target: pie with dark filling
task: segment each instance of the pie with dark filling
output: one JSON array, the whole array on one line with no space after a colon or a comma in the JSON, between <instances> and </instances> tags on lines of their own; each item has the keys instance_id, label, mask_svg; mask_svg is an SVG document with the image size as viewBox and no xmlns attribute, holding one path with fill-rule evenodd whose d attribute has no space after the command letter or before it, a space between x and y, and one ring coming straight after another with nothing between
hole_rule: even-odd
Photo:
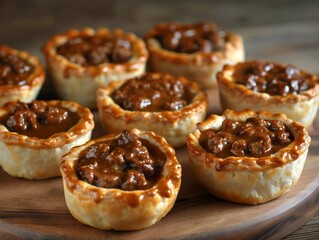
<instances>
[{"instance_id":1,"label":"pie with dark filling","mask_svg":"<svg viewBox=\"0 0 319 240\"><path fill-rule=\"evenodd\" d=\"M96 29L87 28L80 30L70 30L63 34L59 34L52 37L43 48L43 52L45 56L48 67L59 95L63 99L75 101L85 106L92 108L96 108L96 89L100 86L104 86L113 81L126 79L140 75L144 72L148 54L143 40L132 33L126 33L119 29L111 30L104 28Z\"/></svg>"},{"instance_id":2,"label":"pie with dark filling","mask_svg":"<svg viewBox=\"0 0 319 240\"><path fill-rule=\"evenodd\" d=\"M0 45L0 106L4 105L6 102L18 100L26 102L30 102L36 98L45 80L45 72L43 67L37 57L33 56L28 53L24 51L19 51L3 45Z\"/></svg>"},{"instance_id":3,"label":"pie with dark filling","mask_svg":"<svg viewBox=\"0 0 319 240\"><path fill-rule=\"evenodd\" d=\"M290 189L296 184L302 172L307 155L311 139L306 130L302 125L289 119L283 114L272 114L268 112L255 112L250 110L240 111L226 110L222 116L212 115L206 120L198 124L197 130L187 136L187 148L192 169L197 179L209 192L218 197L234 202L248 204L257 204L267 202L280 196Z\"/></svg>"},{"instance_id":4,"label":"pie with dark filling","mask_svg":"<svg viewBox=\"0 0 319 240\"><path fill-rule=\"evenodd\" d=\"M223 65L228 64L234 64L244 60L244 47L242 37L231 32L221 30L213 23L202 22L191 24L185 24L174 22L172 23L162 23L155 26L146 34L145 41L150 54L149 63L150 70L154 72L163 72L172 74L176 76L184 76L189 79L197 82L202 87L207 88L216 86L216 73L222 69Z\"/></svg>"},{"instance_id":5,"label":"pie with dark filling","mask_svg":"<svg viewBox=\"0 0 319 240\"><path fill-rule=\"evenodd\" d=\"M289 118L300 123L307 128L310 127L316 115L319 104L319 80L317 76L306 72L292 65L287 65L270 62L249 61L233 65L226 65L223 69L217 76L221 104L224 110L229 109L237 110L250 109L257 111L262 110L268 111L274 113L284 113Z\"/></svg>"},{"instance_id":6,"label":"pie with dark filling","mask_svg":"<svg viewBox=\"0 0 319 240\"><path fill-rule=\"evenodd\" d=\"M196 124L205 118L208 102L206 94L195 82L190 81L183 77L176 77L169 74L159 73L145 73L144 75L124 81L111 82L108 86L98 89L97 94L97 103L101 122L106 132L113 133L117 133L127 129L137 128L143 130L153 131L157 134L162 136L174 147L180 147L186 144L185 137L196 128Z\"/></svg>"},{"instance_id":7,"label":"pie with dark filling","mask_svg":"<svg viewBox=\"0 0 319 240\"><path fill-rule=\"evenodd\" d=\"M89 109L85 108L74 102L54 100L50 101L43 101L35 100L29 103L19 102L9 102L0 108L0 164L5 172L16 177L21 177L29 179L43 179L58 176L60 175L59 166L60 158L69 151L72 147L86 143L90 139L92 130L94 126L93 116Z\"/></svg>"},{"instance_id":8,"label":"pie with dark filling","mask_svg":"<svg viewBox=\"0 0 319 240\"><path fill-rule=\"evenodd\" d=\"M166 215L174 205L181 183L181 167L176 158L174 149L168 145L165 139L153 133L132 129L116 134L109 134L72 149L69 153L62 158L61 167L66 203L72 215L78 220L83 223L99 229L130 230L136 230L150 227Z\"/></svg>"}]
</instances>

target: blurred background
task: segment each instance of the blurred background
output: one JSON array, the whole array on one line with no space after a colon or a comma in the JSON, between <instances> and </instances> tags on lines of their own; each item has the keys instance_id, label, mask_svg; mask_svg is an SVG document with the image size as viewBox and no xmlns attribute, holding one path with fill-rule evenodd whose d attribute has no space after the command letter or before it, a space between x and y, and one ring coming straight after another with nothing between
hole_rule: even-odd
<instances>
[{"instance_id":1,"label":"blurred background","mask_svg":"<svg viewBox=\"0 0 319 240\"><path fill-rule=\"evenodd\" d=\"M66 31L71 28L94 27L121 28L126 31L131 31L142 37L154 24L161 22L179 21L184 22L195 22L204 20L214 22L222 28L236 32L244 36L247 58L258 58L293 63L312 71L314 66L304 66L302 60L298 58L298 51L310 49L308 57L318 62L319 58L319 0L270 0L266 1L244 0L239 1L235 0L184 0L180 1L176 0L92 0L88 1L74 0L0 0L0 43L9 45L15 48L26 50L41 57L40 47L54 34ZM317 31L317 34L310 35L310 31ZM294 48L294 52L289 51Z\"/></svg>"},{"instance_id":2,"label":"blurred background","mask_svg":"<svg viewBox=\"0 0 319 240\"><path fill-rule=\"evenodd\" d=\"M154 25L160 22L178 21L187 23L202 21L214 22L223 29L233 31L243 36L247 59L271 60L283 63L290 63L313 73L319 74L319 0L269 0L265 1L253 0L195 0L155 0L92 0L88 1L78 0L0 0L0 44L5 44L18 49L28 51L32 54L36 55L43 61L41 48L48 39L55 34L60 33L72 28L95 27L121 28L125 31L136 33L141 38ZM53 98L49 78L40 94L40 98Z\"/></svg>"}]
</instances>

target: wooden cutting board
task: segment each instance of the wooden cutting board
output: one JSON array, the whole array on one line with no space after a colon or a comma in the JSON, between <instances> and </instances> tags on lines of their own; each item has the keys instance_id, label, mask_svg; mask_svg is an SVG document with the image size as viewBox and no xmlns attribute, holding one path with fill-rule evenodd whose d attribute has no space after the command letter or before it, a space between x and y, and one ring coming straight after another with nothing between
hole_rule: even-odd
<instances>
[{"instance_id":1,"label":"wooden cutting board","mask_svg":"<svg viewBox=\"0 0 319 240\"><path fill-rule=\"evenodd\" d=\"M16 178L9 176L0 167L0 238L55 239L121 239L125 240L146 239L258 239L279 239L294 231L308 221L319 209L319 123L318 115L313 125L318 127L310 129L312 141L307 160L300 180L290 191L280 198L258 206L250 206L231 203L214 197L205 191L194 179L188 163L188 158L185 148L177 149L177 157L183 168L183 174L181 190L176 203L171 212L163 219L152 227L144 230L127 232L103 231L81 224L71 216L65 204L61 178L56 178L45 180L33 181ZM217 93L212 90L209 94L210 109L209 113L221 113ZM94 115L98 127L94 131L94 137L104 134L98 121L98 114Z\"/></svg>"}]
</instances>

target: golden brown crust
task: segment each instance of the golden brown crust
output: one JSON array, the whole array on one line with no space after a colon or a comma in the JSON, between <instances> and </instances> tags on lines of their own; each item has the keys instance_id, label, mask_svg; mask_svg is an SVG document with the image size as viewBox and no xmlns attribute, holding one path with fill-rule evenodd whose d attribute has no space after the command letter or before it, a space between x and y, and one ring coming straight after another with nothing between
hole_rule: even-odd
<instances>
[{"instance_id":1,"label":"golden brown crust","mask_svg":"<svg viewBox=\"0 0 319 240\"><path fill-rule=\"evenodd\" d=\"M57 90L60 96L64 99L76 101L85 106L92 107L96 106L95 99L95 92L98 87L107 85L110 82L129 78L140 75L145 71L145 67L148 57L148 53L145 47L144 41L132 33L126 33L119 29L111 30L104 28L100 28L96 30L89 28L85 28L81 30L72 29L63 34L59 34L52 37L43 48L43 52L46 58L47 64L52 76ZM92 35L101 37L114 36L123 36L131 42L133 49L133 55L132 59L124 63L106 63L95 66L91 66L85 67L71 62L66 58L61 55L57 54L56 47L63 44L70 38L78 36L94 36Z\"/></svg>"},{"instance_id":2,"label":"golden brown crust","mask_svg":"<svg viewBox=\"0 0 319 240\"><path fill-rule=\"evenodd\" d=\"M120 189L110 188L109 189L96 187L78 179L74 169L74 162L78 160L80 152L92 144L105 141L117 137L113 133L91 141L84 145L72 149L69 154L65 155L62 159L60 167L63 179L66 202L72 215L82 223L101 229L130 230L135 230L149 227L157 222L168 213L173 206L180 188L181 180L181 167L176 158L174 149L170 147L164 139L150 132L145 132L135 129L134 132L140 138L148 140L152 144L159 148L165 155L167 159L164 166L163 175L157 183L151 188L144 190L125 191Z\"/></svg>"},{"instance_id":3,"label":"golden brown crust","mask_svg":"<svg viewBox=\"0 0 319 240\"><path fill-rule=\"evenodd\" d=\"M289 119L283 114L272 114L264 111L256 112L250 110L238 111L226 110L222 116L213 115L203 122L198 124L198 129L187 137L187 148L190 158L190 162L197 179L213 194L219 197L232 201L241 203L252 204L262 203L278 197L291 188L297 181L301 174L310 143L310 138L305 128L298 123ZM294 141L274 154L269 156L257 158L251 157L238 157L230 156L223 159L205 151L199 143L200 131L207 129L219 129L224 119L231 119L243 121L251 117L257 117L265 119L273 119L282 121L288 128L294 137Z\"/></svg>"},{"instance_id":4,"label":"golden brown crust","mask_svg":"<svg viewBox=\"0 0 319 240\"><path fill-rule=\"evenodd\" d=\"M8 47L9 46L0 45L0 50L5 52L9 54L15 55L24 60L34 67L32 74L28 78L26 84L22 85L0 85L0 106L4 105L7 102L11 101L20 100L26 102L30 102L36 98L45 80L45 73L44 68L37 57L31 55L27 52L23 51L19 51L15 49Z\"/></svg>"},{"instance_id":5,"label":"golden brown crust","mask_svg":"<svg viewBox=\"0 0 319 240\"><path fill-rule=\"evenodd\" d=\"M185 145L185 137L196 128L196 124L205 118L208 104L207 96L205 92L194 82L189 81L182 77L180 77L181 82L189 88L194 96L190 104L176 111L151 112L135 111L128 111L123 109L117 104L113 100L110 96L111 93L122 85L124 81L111 82L108 86L98 89L97 94L97 101L101 122L106 132L111 133L115 133L120 132L125 129L129 129L136 128L147 131L153 131L157 134L162 136L174 147L180 147ZM162 73L152 73L159 75L159 79Z\"/></svg>"},{"instance_id":6,"label":"golden brown crust","mask_svg":"<svg viewBox=\"0 0 319 240\"><path fill-rule=\"evenodd\" d=\"M264 93L255 92L248 89L243 85L238 84L234 82L233 73L236 69L235 65L225 65L222 71L217 74L217 79L221 104L224 110L229 109L237 110L250 109L257 111L263 110L275 113L284 113L289 118L300 123L307 128L311 125L317 112L319 104L319 85L318 80L313 88L303 91L299 94L288 94L284 96L275 95L271 95ZM316 75L312 75L312 78L316 79ZM284 64L280 64L281 66L285 66Z\"/></svg>"},{"instance_id":7,"label":"golden brown crust","mask_svg":"<svg viewBox=\"0 0 319 240\"><path fill-rule=\"evenodd\" d=\"M229 33L229 40L222 51L210 52L196 52L191 54L183 53L178 53L164 49L158 40L152 37L159 27L166 24L163 23L153 27L146 35L145 40L150 56L149 63L151 71L158 72L166 72L178 76L184 76L189 79L195 80L197 82L203 87L216 87L216 73L222 69L225 64L234 64L244 60L244 49L242 37L233 33Z\"/></svg>"},{"instance_id":8,"label":"golden brown crust","mask_svg":"<svg viewBox=\"0 0 319 240\"><path fill-rule=\"evenodd\" d=\"M54 100L48 102L50 106L59 105L73 112L77 112L80 117L78 123L66 132L57 133L46 139L41 139L24 135L9 131L4 125L0 125L0 151L3 153L0 159L1 167L12 176L22 177L30 179L43 179L60 175L59 166L60 157L69 151L73 147L85 143L90 139L92 130L94 126L93 116L89 109L85 108L74 102ZM6 115L9 111L3 107L0 110L0 116Z\"/></svg>"}]
</instances>

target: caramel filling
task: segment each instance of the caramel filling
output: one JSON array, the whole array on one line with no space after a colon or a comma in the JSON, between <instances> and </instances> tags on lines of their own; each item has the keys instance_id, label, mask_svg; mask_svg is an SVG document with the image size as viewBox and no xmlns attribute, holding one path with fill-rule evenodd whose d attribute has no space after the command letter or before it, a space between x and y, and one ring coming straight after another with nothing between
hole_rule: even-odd
<instances>
[{"instance_id":1,"label":"caramel filling","mask_svg":"<svg viewBox=\"0 0 319 240\"><path fill-rule=\"evenodd\" d=\"M155 146L145 140L138 138L138 136L131 131L124 130L120 136L111 140L101 143L97 143L90 146L81 152L79 160L75 164L74 169L79 179L98 187L109 188L117 188L130 191L133 190L139 190L151 188L160 179L166 159L165 155Z\"/></svg>"},{"instance_id":2,"label":"caramel filling","mask_svg":"<svg viewBox=\"0 0 319 240\"><path fill-rule=\"evenodd\" d=\"M228 119L224 120L220 129L218 130L209 129L202 131L199 140L200 144L207 152L211 153L220 158L225 158L229 156L244 157L242 156L253 157L261 157L268 156L275 153L284 147L290 144L294 139L293 135L291 133L281 121L275 120L266 120L258 118L249 118L244 122Z\"/></svg>"},{"instance_id":3,"label":"caramel filling","mask_svg":"<svg viewBox=\"0 0 319 240\"><path fill-rule=\"evenodd\" d=\"M9 108L9 113L5 115L0 118L0 124L4 125L9 131L24 135L31 137L35 137L41 139L45 139L51 136L56 133L65 132L71 128L79 121L80 117L77 113L72 112L60 106L56 105L52 106L43 101L35 100L28 104L19 101L17 102L11 102L4 105L4 108Z\"/></svg>"},{"instance_id":4,"label":"caramel filling","mask_svg":"<svg viewBox=\"0 0 319 240\"><path fill-rule=\"evenodd\" d=\"M34 66L30 64L29 64L23 59L13 54L8 53L0 48L0 85L18 85L18 86L27 84L28 78L33 72L34 70Z\"/></svg>"},{"instance_id":5,"label":"caramel filling","mask_svg":"<svg viewBox=\"0 0 319 240\"><path fill-rule=\"evenodd\" d=\"M123 63L129 61L133 56L133 50L130 41L123 38L115 37L111 37L87 36L83 37L79 36L74 38L69 39L66 43L57 47L57 53L63 56L73 63L84 66L96 66L100 64L107 63Z\"/></svg>"},{"instance_id":6,"label":"caramel filling","mask_svg":"<svg viewBox=\"0 0 319 240\"><path fill-rule=\"evenodd\" d=\"M218 30L215 24L204 23L188 24L184 24L172 23L165 25L158 25L155 29L154 35L149 37L155 38L159 41L162 47L167 50L176 52L181 53L193 53L201 51L206 52L220 51L225 48L225 44L228 40L229 34L223 31Z\"/></svg>"},{"instance_id":7,"label":"caramel filling","mask_svg":"<svg viewBox=\"0 0 319 240\"><path fill-rule=\"evenodd\" d=\"M157 74L147 73L140 77L134 78L127 81L119 88L112 92L111 96L114 101L125 110L134 111L147 111L151 112L170 111L175 111L180 109L189 104L192 98L190 91L178 78L167 74Z\"/></svg>"},{"instance_id":8,"label":"caramel filling","mask_svg":"<svg viewBox=\"0 0 319 240\"><path fill-rule=\"evenodd\" d=\"M252 61L250 62L240 63L235 66L235 70L233 74L233 79L234 77L236 83L246 86L250 90L263 93L267 93L271 95L277 95L284 96L288 94L298 94L303 91L307 90L314 87L317 81L312 75L305 72L291 65L286 66L268 62L264 63L261 63L257 61Z\"/></svg>"}]
</instances>

